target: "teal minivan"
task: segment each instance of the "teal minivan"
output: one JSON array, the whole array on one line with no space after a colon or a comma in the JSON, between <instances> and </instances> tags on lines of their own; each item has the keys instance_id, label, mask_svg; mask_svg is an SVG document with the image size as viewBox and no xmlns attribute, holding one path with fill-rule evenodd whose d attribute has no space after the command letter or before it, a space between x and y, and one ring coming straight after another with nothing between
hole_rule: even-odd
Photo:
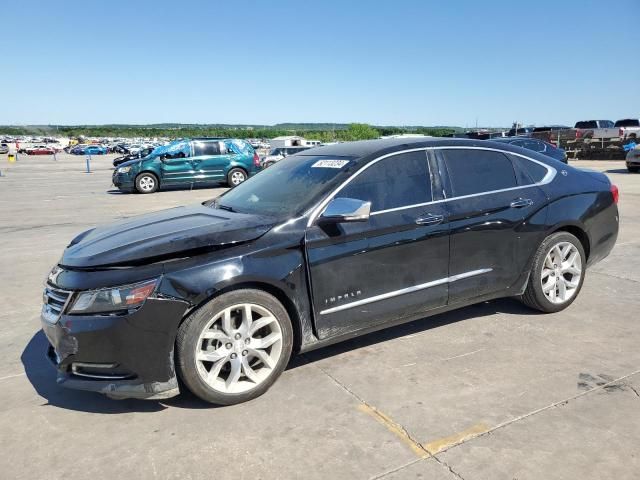
<instances>
[{"instance_id":1,"label":"teal minivan","mask_svg":"<svg viewBox=\"0 0 640 480\"><path fill-rule=\"evenodd\" d=\"M225 183L232 187L236 186L261 169L258 155L247 141L239 139L215 138L196 138L179 140L156 148L148 156L123 163L115 169L112 179L113 183L119 190L128 192L153 193L162 187L192 186L216 183Z\"/></svg>"}]
</instances>

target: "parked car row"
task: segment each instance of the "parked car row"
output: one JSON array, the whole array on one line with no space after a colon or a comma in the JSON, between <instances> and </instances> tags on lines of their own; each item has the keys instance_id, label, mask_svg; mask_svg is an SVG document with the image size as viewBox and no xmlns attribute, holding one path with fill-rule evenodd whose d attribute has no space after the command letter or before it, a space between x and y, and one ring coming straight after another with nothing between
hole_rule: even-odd
<instances>
[{"instance_id":1,"label":"parked car row","mask_svg":"<svg viewBox=\"0 0 640 480\"><path fill-rule=\"evenodd\" d=\"M555 144L575 140L587 140L620 141L624 143L630 141L640 138L640 119L622 119L615 122L608 120L592 120L578 121L573 128L561 125L555 125L536 127L515 127L507 132L507 136L524 136L537 138L544 141Z\"/></svg>"}]
</instances>

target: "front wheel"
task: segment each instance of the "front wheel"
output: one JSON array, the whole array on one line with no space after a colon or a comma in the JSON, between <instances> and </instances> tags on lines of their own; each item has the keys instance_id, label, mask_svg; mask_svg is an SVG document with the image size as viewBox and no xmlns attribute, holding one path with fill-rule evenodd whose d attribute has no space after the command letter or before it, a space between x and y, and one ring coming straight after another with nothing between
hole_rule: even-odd
<instances>
[{"instance_id":1,"label":"front wheel","mask_svg":"<svg viewBox=\"0 0 640 480\"><path fill-rule=\"evenodd\" d=\"M266 292L250 289L243 289L229 292L215 298L187 318L179 329L176 342L176 362L179 375L190 391L203 400L217 405L230 405L245 402L263 394L278 378L288 363L292 351L293 335L291 323L286 310L278 300Z\"/></svg>"},{"instance_id":2,"label":"front wheel","mask_svg":"<svg viewBox=\"0 0 640 480\"><path fill-rule=\"evenodd\" d=\"M153 193L158 190L159 183L157 177L153 174L148 172L144 172L136 177L135 184L136 190L140 193L144 194Z\"/></svg>"},{"instance_id":3,"label":"front wheel","mask_svg":"<svg viewBox=\"0 0 640 480\"><path fill-rule=\"evenodd\" d=\"M227 176L227 182L230 187L234 187L244 182L247 178L247 173L243 169L239 168L234 168L230 170Z\"/></svg>"},{"instance_id":4,"label":"front wheel","mask_svg":"<svg viewBox=\"0 0 640 480\"><path fill-rule=\"evenodd\" d=\"M575 299L583 285L586 263L586 259L584 249L580 241L573 235L567 232L557 232L546 238L539 247L536 253L525 292L521 299L528 307L547 313L557 312L567 308Z\"/></svg>"}]
</instances>

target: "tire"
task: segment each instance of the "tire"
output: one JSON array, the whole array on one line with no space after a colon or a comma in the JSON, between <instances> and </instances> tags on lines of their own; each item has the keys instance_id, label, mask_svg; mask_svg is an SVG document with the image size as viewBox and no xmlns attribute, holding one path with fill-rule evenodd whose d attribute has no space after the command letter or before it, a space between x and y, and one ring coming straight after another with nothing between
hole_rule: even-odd
<instances>
[{"instance_id":1,"label":"tire","mask_svg":"<svg viewBox=\"0 0 640 480\"><path fill-rule=\"evenodd\" d=\"M539 247L535 255L526 290L520 299L523 303L533 309L546 313L558 312L568 307L577 297L583 285L586 268L586 256L581 242L573 235L567 232L556 232L545 239ZM578 256L577 261L568 269L562 268L566 260L570 260L575 252ZM562 262L558 259L558 255L564 258ZM543 282L547 288L543 289ZM560 250L555 250L557 246Z\"/></svg>"},{"instance_id":2,"label":"tire","mask_svg":"<svg viewBox=\"0 0 640 480\"><path fill-rule=\"evenodd\" d=\"M143 172L136 177L135 183L135 187L138 192L144 194L148 194L153 193L157 191L159 187L159 182L157 177L153 173L147 172Z\"/></svg>"},{"instance_id":3,"label":"tire","mask_svg":"<svg viewBox=\"0 0 640 480\"><path fill-rule=\"evenodd\" d=\"M629 173L638 173L640 171L640 167L634 167L628 166L627 169Z\"/></svg>"},{"instance_id":4,"label":"tire","mask_svg":"<svg viewBox=\"0 0 640 480\"><path fill-rule=\"evenodd\" d=\"M232 168L228 173L227 178L227 182L228 186L232 188L236 186L245 181L248 177L247 172L241 168Z\"/></svg>"},{"instance_id":5,"label":"tire","mask_svg":"<svg viewBox=\"0 0 640 480\"><path fill-rule=\"evenodd\" d=\"M289 361L293 343L293 331L287 311L275 297L261 290L243 289L231 291L216 297L188 317L179 328L176 341L176 369L181 380L191 392L204 401L218 405L231 405L248 401L265 393L282 373ZM247 321L247 306L251 312L252 322ZM253 331L261 321L265 324ZM224 318L231 320L224 326ZM269 344L262 347L259 342Z\"/></svg>"}]
</instances>

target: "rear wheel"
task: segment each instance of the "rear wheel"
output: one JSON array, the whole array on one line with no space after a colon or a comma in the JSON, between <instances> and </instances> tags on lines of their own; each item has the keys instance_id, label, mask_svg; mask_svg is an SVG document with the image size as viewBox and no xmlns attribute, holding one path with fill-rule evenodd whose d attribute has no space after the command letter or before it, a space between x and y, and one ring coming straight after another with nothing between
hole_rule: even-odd
<instances>
[{"instance_id":1,"label":"rear wheel","mask_svg":"<svg viewBox=\"0 0 640 480\"><path fill-rule=\"evenodd\" d=\"M573 235L567 232L557 232L546 238L539 247L533 263L527 287L521 299L527 306L546 313L557 312L567 308L575 299L583 285L586 260L584 249L580 241Z\"/></svg>"},{"instance_id":2,"label":"rear wheel","mask_svg":"<svg viewBox=\"0 0 640 480\"><path fill-rule=\"evenodd\" d=\"M247 173L243 169L239 168L234 168L230 170L227 176L227 182L230 187L234 187L244 182L247 178Z\"/></svg>"},{"instance_id":3,"label":"rear wheel","mask_svg":"<svg viewBox=\"0 0 640 480\"><path fill-rule=\"evenodd\" d=\"M184 383L198 397L208 402L221 405L229 405L244 402L263 394L274 383L288 363L292 351L293 334L290 320L285 308L272 296L260 290L244 289L230 292L215 298L185 320L178 332L176 343L177 370Z\"/></svg>"},{"instance_id":4,"label":"rear wheel","mask_svg":"<svg viewBox=\"0 0 640 480\"><path fill-rule=\"evenodd\" d=\"M137 176L135 182L136 190L140 193L144 194L153 193L158 190L159 184L157 177L153 174L148 172L143 172Z\"/></svg>"}]
</instances>

